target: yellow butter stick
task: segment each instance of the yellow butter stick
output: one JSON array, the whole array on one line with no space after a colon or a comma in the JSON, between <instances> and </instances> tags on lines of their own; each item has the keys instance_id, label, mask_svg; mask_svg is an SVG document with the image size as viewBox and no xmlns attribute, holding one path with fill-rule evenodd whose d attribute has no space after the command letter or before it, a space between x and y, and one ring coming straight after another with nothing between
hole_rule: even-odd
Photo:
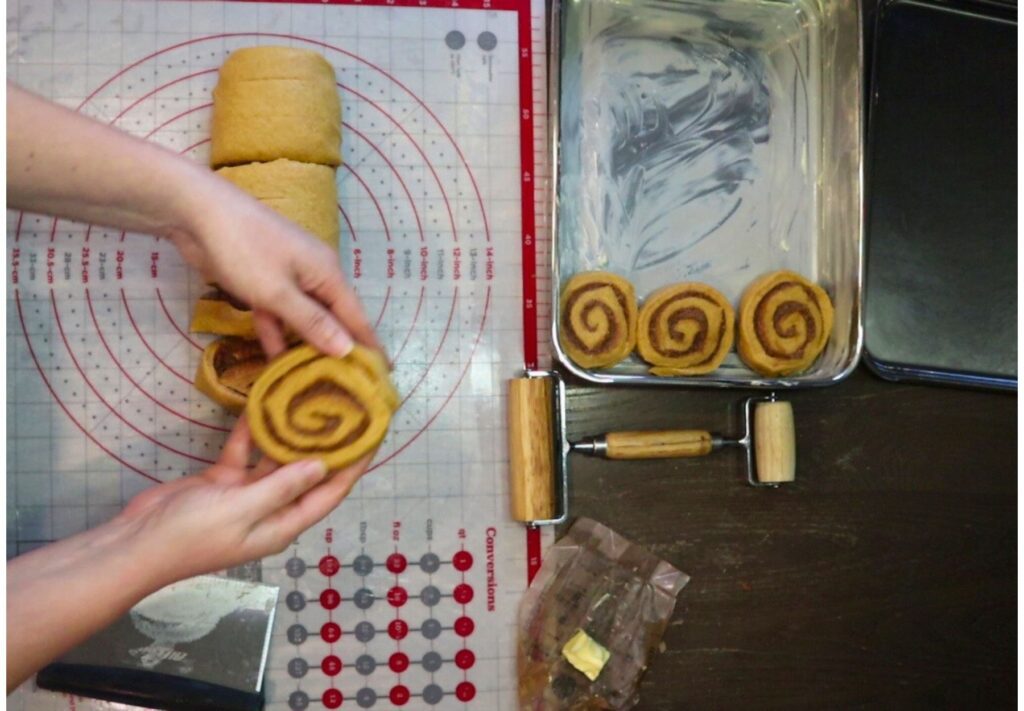
<instances>
[{"instance_id":1,"label":"yellow butter stick","mask_svg":"<svg viewBox=\"0 0 1024 711\"><path fill-rule=\"evenodd\" d=\"M610 658L610 652L594 640L581 629L565 644L562 650L563 657L575 668L592 681L595 681Z\"/></svg>"}]
</instances>

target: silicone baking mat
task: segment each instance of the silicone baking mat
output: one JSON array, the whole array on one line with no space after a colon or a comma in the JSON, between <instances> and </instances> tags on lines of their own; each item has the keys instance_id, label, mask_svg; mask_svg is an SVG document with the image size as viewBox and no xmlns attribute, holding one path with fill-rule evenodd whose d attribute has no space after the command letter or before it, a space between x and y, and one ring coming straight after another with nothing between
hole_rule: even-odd
<instances>
[{"instance_id":1,"label":"silicone baking mat","mask_svg":"<svg viewBox=\"0 0 1024 711\"><path fill-rule=\"evenodd\" d=\"M516 604L544 543L507 518L504 382L526 364L535 365L549 305L537 302L536 265L548 246L535 232L545 228L545 166L543 4L523 0L375 0L322 3L121 2L8 4L8 77L38 93L203 162L207 159L210 98L220 64L234 47L284 43L318 50L335 66L343 105L343 165L337 174L343 230L342 261L397 365L394 376L404 401L376 463L343 505L281 555L263 561L262 578L282 589L267 681L269 708L513 708ZM105 521L144 488L202 468L215 459L232 421L191 387L204 338L187 332L191 306L204 287L168 243L145 237L12 211L8 216L8 557ZM103 708L107 705L24 689L8 700L15 709Z\"/></svg>"}]
</instances>

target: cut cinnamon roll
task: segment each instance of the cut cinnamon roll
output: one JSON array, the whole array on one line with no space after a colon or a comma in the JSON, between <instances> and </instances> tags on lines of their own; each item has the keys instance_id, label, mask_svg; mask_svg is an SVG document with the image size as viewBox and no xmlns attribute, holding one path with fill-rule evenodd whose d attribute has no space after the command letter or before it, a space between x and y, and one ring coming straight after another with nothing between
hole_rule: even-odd
<instances>
[{"instance_id":1,"label":"cut cinnamon roll","mask_svg":"<svg viewBox=\"0 0 1024 711\"><path fill-rule=\"evenodd\" d=\"M833 306L826 292L800 275L790 271L779 271L762 276L747 288L741 300L738 329L738 352L743 361L752 369L764 375L773 376L791 375L803 371L815 361L824 349L831 334L834 316Z\"/></svg>"},{"instance_id":2,"label":"cut cinnamon roll","mask_svg":"<svg viewBox=\"0 0 1024 711\"><path fill-rule=\"evenodd\" d=\"M263 373L252 388L246 410L254 441L266 455L281 463L312 457L322 459L330 469L338 469L352 463L373 451L385 437L392 415L399 405L398 396L390 381L387 364L377 352L358 346L344 358L325 356L309 346L301 345L276 358Z\"/></svg>"},{"instance_id":3,"label":"cut cinnamon roll","mask_svg":"<svg viewBox=\"0 0 1024 711\"><path fill-rule=\"evenodd\" d=\"M622 277L606 272L586 272L574 276L565 285L561 293L559 324L561 344L566 354L577 364L586 368L608 367L621 361L629 355L636 343L637 303L633 286Z\"/></svg>"},{"instance_id":4,"label":"cut cinnamon roll","mask_svg":"<svg viewBox=\"0 0 1024 711\"><path fill-rule=\"evenodd\" d=\"M267 365L265 354L258 342L239 338L223 338L210 343L204 350L196 375L195 387L214 401L235 413L240 413L245 407L248 394L257 378Z\"/></svg>"},{"instance_id":5,"label":"cut cinnamon roll","mask_svg":"<svg viewBox=\"0 0 1024 711\"><path fill-rule=\"evenodd\" d=\"M637 351L641 358L655 367L651 372L657 375L693 375L711 373L722 363L734 343L734 311L727 299L714 288L702 283L681 283L662 288L648 297L640 311L637 333Z\"/></svg>"}]
</instances>

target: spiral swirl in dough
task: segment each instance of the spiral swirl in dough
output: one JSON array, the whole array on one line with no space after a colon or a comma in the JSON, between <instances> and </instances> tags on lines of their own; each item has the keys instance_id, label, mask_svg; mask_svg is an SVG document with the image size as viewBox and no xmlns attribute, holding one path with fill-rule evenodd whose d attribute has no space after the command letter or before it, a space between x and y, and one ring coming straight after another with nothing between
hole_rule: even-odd
<instances>
[{"instance_id":1,"label":"spiral swirl in dough","mask_svg":"<svg viewBox=\"0 0 1024 711\"><path fill-rule=\"evenodd\" d=\"M309 346L303 345L287 352L272 362L253 386L246 409L253 438L262 451L277 462L286 463L309 457L321 458L331 471L348 465L374 450L383 439L400 400L389 379L387 364L380 354L360 346L343 358L325 356Z\"/></svg>"},{"instance_id":2,"label":"spiral swirl in dough","mask_svg":"<svg viewBox=\"0 0 1024 711\"><path fill-rule=\"evenodd\" d=\"M651 370L655 375L697 375L712 372L722 363L734 342L734 310L725 297L714 288L702 283L681 283L662 288L647 298L640 311L637 335L637 351L645 361L657 367Z\"/></svg>"},{"instance_id":3,"label":"spiral swirl in dough","mask_svg":"<svg viewBox=\"0 0 1024 711\"><path fill-rule=\"evenodd\" d=\"M606 272L586 272L574 276L564 285L560 300L560 340L564 351L575 363L586 368L608 367L621 361L629 355L636 343L637 303L633 286L622 277Z\"/></svg>"},{"instance_id":4,"label":"spiral swirl in dough","mask_svg":"<svg viewBox=\"0 0 1024 711\"><path fill-rule=\"evenodd\" d=\"M834 317L833 305L825 291L800 275L790 271L779 271L762 276L747 288L741 300L739 315L738 352L743 361L751 368L761 374L771 376L784 376L802 372L814 362L824 349L831 334Z\"/></svg>"}]
</instances>

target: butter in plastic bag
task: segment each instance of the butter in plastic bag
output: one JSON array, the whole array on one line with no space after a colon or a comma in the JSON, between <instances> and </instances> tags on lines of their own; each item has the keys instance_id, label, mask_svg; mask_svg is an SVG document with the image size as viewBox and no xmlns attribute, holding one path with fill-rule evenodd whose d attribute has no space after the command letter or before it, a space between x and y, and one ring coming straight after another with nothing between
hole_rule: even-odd
<instances>
[{"instance_id":1,"label":"butter in plastic bag","mask_svg":"<svg viewBox=\"0 0 1024 711\"><path fill-rule=\"evenodd\" d=\"M582 518L548 552L543 565L525 595L520 607L518 652L520 709L629 709L637 704L639 681L659 643L674 610L677 595L690 579L681 571L593 520Z\"/></svg>"}]
</instances>

